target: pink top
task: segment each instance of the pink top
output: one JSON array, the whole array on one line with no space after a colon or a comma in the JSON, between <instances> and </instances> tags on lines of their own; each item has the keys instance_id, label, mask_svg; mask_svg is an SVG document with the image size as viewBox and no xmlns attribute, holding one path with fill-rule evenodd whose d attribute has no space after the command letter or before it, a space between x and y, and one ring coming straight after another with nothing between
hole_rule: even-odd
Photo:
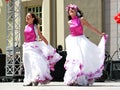
<instances>
[{"instance_id":1,"label":"pink top","mask_svg":"<svg viewBox=\"0 0 120 90\"><path fill-rule=\"evenodd\" d=\"M83 35L83 28L81 24L80 19L76 16L74 17L69 21L70 23L69 22L70 26L70 33L72 36L76 36Z\"/></svg>"},{"instance_id":2,"label":"pink top","mask_svg":"<svg viewBox=\"0 0 120 90\"><path fill-rule=\"evenodd\" d=\"M36 41L36 35L34 29L34 25L32 24L28 25L26 25L25 28L24 32L25 42L31 42Z\"/></svg>"}]
</instances>

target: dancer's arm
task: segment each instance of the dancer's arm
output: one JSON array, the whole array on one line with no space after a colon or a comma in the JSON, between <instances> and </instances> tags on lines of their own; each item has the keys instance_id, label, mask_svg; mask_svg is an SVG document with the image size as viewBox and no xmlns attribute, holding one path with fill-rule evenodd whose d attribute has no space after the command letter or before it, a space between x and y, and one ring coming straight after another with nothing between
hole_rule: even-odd
<instances>
[{"instance_id":1,"label":"dancer's arm","mask_svg":"<svg viewBox=\"0 0 120 90\"><path fill-rule=\"evenodd\" d=\"M46 38L42 35L41 31L37 28L38 34L41 40L43 40L48 46L48 42Z\"/></svg>"},{"instance_id":2,"label":"dancer's arm","mask_svg":"<svg viewBox=\"0 0 120 90\"><path fill-rule=\"evenodd\" d=\"M83 26L84 25L88 27L89 28L91 28L89 29L96 33L100 35L101 36L103 36L105 33L100 32L100 31L91 25L85 18L81 18L81 22Z\"/></svg>"}]
</instances>

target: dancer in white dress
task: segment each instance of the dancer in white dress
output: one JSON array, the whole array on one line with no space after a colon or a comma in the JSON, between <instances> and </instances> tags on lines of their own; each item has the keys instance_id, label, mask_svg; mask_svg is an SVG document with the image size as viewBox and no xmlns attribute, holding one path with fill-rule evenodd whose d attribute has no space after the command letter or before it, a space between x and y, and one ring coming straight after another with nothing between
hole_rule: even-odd
<instances>
[{"instance_id":1,"label":"dancer in white dress","mask_svg":"<svg viewBox=\"0 0 120 90\"><path fill-rule=\"evenodd\" d=\"M26 24L24 32L24 36L23 53L23 63L25 72L24 79L24 86L29 86L36 85L37 87L38 83L44 84L50 81L51 79L52 81L52 78L50 74L50 70L54 70L54 66L56 63L57 62L63 57L61 56L57 53L56 54L56 50L52 47L41 33L39 29L35 26L38 24L38 20L34 14L33 13L29 13L26 15L26 19L27 25ZM38 38L39 40L38 36L39 36L41 40L39 42Z\"/></svg>"},{"instance_id":2,"label":"dancer in white dress","mask_svg":"<svg viewBox=\"0 0 120 90\"><path fill-rule=\"evenodd\" d=\"M66 7L66 8L68 15L69 20L68 22L70 29L70 36L69 34L66 38L66 48L67 54L66 61L64 65L64 66L66 70L65 74L64 79L65 84L70 85L88 85L93 84L94 80L102 75L102 71L104 67L105 50L105 46L106 36L105 34L100 32L95 28L88 23L83 16L82 12L79 9L76 5L71 4ZM87 39L83 33L83 25L85 25L93 31L102 37L98 46Z\"/></svg>"}]
</instances>

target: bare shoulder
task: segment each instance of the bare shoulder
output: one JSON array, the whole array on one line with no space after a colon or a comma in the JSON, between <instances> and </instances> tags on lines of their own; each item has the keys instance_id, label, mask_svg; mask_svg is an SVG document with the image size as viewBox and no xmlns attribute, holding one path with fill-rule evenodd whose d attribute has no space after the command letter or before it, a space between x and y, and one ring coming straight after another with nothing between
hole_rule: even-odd
<instances>
[{"instance_id":1,"label":"bare shoulder","mask_svg":"<svg viewBox=\"0 0 120 90\"><path fill-rule=\"evenodd\" d=\"M80 20L83 26L86 22L86 19L83 17L81 17Z\"/></svg>"},{"instance_id":2,"label":"bare shoulder","mask_svg":"<svg viewBox=\"0 0 120 90\"><path fill-rule=\"evenodd\" d=\"M85 21L87 20L83 17L81 17L80 19L81 21Z\"/></svg>"},{"instance_id":3,"label":"bare shoulder","mask_svg":"<svg viewBox=\"0 0 120 90\"><path fill-rule=\"evenodd\" d=\"M85 18L83 17L80 18L81 20Z\"/></svg>"},{"instance_id":4,"label":"bare shoulder","mask_svg":"<svg viewBox=\"0 0 120 90\"><path fill-rule=\"evenodd\" d=\"M72 22L70 19L68 22L69 26Z\"/></svg>"},{"instance_id":5,"label":"bare shoulder","mask_svg":"<svg viewBox=\"0 0 120 90\"><path fill-rule=\"evenodd\" d=\"M69 20L68 23L69 25L71 22L71 20Z\"/></svg>"}]
</instances>

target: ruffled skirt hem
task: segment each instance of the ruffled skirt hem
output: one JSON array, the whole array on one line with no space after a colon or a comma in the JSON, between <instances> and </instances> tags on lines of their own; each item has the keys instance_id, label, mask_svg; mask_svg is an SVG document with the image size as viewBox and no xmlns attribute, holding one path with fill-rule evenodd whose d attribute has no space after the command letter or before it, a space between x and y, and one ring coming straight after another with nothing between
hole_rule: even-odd
<instances>
[{"instance_id":1,"label":"ruffled skirt hem","mask_svg":"<svg viewBox=\"0 0 120 90\"><path fill-rule=\"evenodd\" d=\"M64 66L66 70L64 78L64 82L68 85L74 84L83 85L88 85L90 82L99 77L102 75L102 72L104 68L105 49L105 41L106 41L104 36L102 37L98 46L93 43L87 39L84 35L78 36L73 36L69 35L66 39L66 48L67 54L66 61L64 65Z\"/></svg>"},{"instance_id":2,"label":"ruffled skirt hem","mask_svg":"<svg viewBox=\"0 0 120 90\"><path fill-rule=\"evenodd\" d=\"M47 45L42 41L33 41L35 42L24 43L23 46L23 61L25 73L24 82L28 82L27 83L34 81L38 81L40 84L40 82L43 83L47 81L53 80L52 79L52 78L50 74L50 70L54 70L54 65L62 58L51 45Z\"/></svg>"}]
</instances>

